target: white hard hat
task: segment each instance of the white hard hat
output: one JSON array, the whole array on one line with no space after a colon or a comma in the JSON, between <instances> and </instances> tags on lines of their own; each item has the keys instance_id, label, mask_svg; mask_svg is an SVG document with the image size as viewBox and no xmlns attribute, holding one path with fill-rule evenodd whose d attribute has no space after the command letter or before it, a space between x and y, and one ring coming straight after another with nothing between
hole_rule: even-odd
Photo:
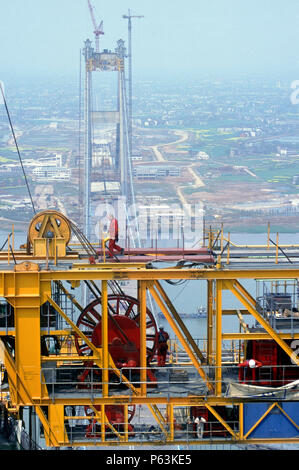
<instances>
[{"instance_id":1,"label":"white hard hat","mask_svg":"<svg viewBox=\"0 0 299 470\"><path fill-rule=\"evenodd\" d=\"M248 365L249 363L249 367L251 368L255 368L256 366L256 361L254 359L250 359Z\"/></svg>"}]
</instances>

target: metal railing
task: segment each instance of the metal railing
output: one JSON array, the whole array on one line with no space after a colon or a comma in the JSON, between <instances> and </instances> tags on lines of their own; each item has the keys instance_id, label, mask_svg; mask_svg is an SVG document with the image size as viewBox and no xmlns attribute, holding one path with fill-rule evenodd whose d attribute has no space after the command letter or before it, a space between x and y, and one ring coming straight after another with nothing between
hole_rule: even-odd
<instances>
[{"instance_id":1,"label":"metal railing","mask_svg":"<svg viewBox=\"0 0 299 470\"><path fill-rule=\"evenodd\" d=\"M299 328L299 296L297 279L292 280L275 280L271 281L257 280L257 284L256 307L258 311L271 326L275 330L286 329L293 334L295 330Z\"/></svg>"},{"instance_id":2,"label":"metal railing","mask_svg":"<svg viewBox=\"0 0 299 470\"><path fill-rule=\"evenodd\" d=\"M150 368L152 379L148 378L145 382L140 380L142 368L124 368L119 370L119 376L115 375L114 369L108 368L108 382L102 382L102 370L94 366L90 367L79 365L70 367L63 366L58 368L50 366L42 368L41 383L46 385L51 398L55 403L55 398L62 394L66 397L75 393L84 395L87 401L102 396L102 385L109 385L109 394L116 395L126 390L126 395L133 396L135 390L143 384L147 386L148 396L153 396L157 391L168 396L185 396L186 394L203 397L212 395L207 384L195 366L176 366L154 367ZM295 365L281 365L277 366L265 365L253 369L244 365L227 365L221 367L221 374L217 373L218 367L214 366L203 366L202 369L211 384L216 388L217 384L221 383L221 396L229 396L230 387L234 385L251 385L263 388L252 391L254 395L262 395L268 391L263 389L268 387L274 399L278 395L283 399L288 399L293 394L299 395L299 382L290 392L287 387L283 390L279 389L299 379L299 368ZM244 397L249 390L243 389L240 393L234 396ZM221 379L216 379L220 375ZM80 380L80 376L85 378Z\"/></svg>"},{"instance_id":3,"label":"metal railing","mask_svg":"<svg viewBox=\"0 0 299 470\"><path fill-rule=\"evenodd\" d=\"M126 440L126 436L130 440L136 443L151 442L157 442L166 444L170 441L177 441L187 443L191 442L195 443L210 440L216 440L231 441L232 435L218 420L208 420L200 427L193 421L177 423L175 420L172 432L172 423L165 421L163 430L156 424L140 424L138 418L132 421L126 434L125 427L127 423L119 421L116 423L106 423L104 432L105 440L111 443L118 443ZM70 443L100 441L103 439L102 423L93 416L85 420L86 421L83 425L81 417L66 417L67 425L67 433ZM235 432L239 432L239 422L236 420L225 420L226 424Z\"/></svg>"}]
</instances>

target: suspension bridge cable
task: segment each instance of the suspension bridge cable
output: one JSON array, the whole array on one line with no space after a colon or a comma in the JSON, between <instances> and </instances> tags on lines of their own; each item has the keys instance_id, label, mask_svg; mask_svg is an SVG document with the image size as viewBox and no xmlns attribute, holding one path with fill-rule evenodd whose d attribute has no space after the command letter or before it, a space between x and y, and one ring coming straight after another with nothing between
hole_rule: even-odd
<instances>
[{"instance_id":1,"label":"suspension bridge cable","mask_svg":"<svg viewBox=\"0 0 299 470\"><path fill-rule=\"evenodd\" d=\"M3 100L6 111L8 118L11 130L14 140L18 155L22 170L27 188L31 202L34 214L36 214L36 212L31 193L26 174L23 164L19 149L16 138L10 115L5 97L1 81L0 83L0 87Z\"/></svg>"}]
</instances>

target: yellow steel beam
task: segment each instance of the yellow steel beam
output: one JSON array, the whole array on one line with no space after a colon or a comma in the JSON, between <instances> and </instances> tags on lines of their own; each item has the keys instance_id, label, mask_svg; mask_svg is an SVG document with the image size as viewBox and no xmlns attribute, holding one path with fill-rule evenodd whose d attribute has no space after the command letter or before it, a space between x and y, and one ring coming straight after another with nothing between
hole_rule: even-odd
<instances>
[{"instance_id":1,"label":"yellow steel beam","mask_svg":"<svg viewBox=\"0 0 299 470\"><path fill-rule=\"evenodd\" d=\"M222 316L225 315L238 315L238 311L242 316L247 315L252 315L245 309L223 309L222 312Z\"/></svg>"},{"instance_id":2,"label":"yellow steel beam","mask_svg":"<svg viewBox=\"0 0 299 470\"><path fill-rule=\"evenodd\" d=\"M76 325L65 313L60 307L51 297L52 296L48 296L48 300L50 303L61 316L65 319L67 323L69 323L71 327L76 334L81 337L88 347L93 351L94 355L98 358L99 366L101 369L102 367L102 349L98 348L97 349L94 345L84 334ZM81 356L78 355L78 360L81 360Z\"/></svg>"},{"instance_id":3,"label":"yellow steel beam","mask_svg":"<svg viewBox=\"0 0 299 470\"><path fill-rule=\"evenodd\" d=\"M153 416L157 423L160 427L165 436L167 436L167 431L165 427L165 421L159 409L156 404L148 404L148 407Z\"/></svg>"},{"instance_id":4,"label":"yellow steel beam","mask_svg":"<svg viewBox=\"0 0 299 470\"><path fill-rule=\"evenodd\" d=\"M41 356L40 333L40 287L39 272L29 274L26 273L15 277L14 282L14 290L15 294L12 302L14 306L15 342L15 362L18 373L20 374L22 369L24 375L24 379L31 397L38 399L42 396L41 373Z\"/></svg>"},{"instance_id":5,"label":"yellow steel beam","mask_svg":"<svg viewBox=\"0 0 299 470\"><path fill-rule=\"evenodd\" d=\"M154 286L150 287L149 286L149 290L154 299L161 310L164 314L168 322L184 347L186 351L192 362L202 378L206 383L209 390L214 390L213 386L198 360L189 346L187 341L178 328L177 325L168 311L159 295Z\"/></svg>"},{"instance_id":6,"label":"yellow steel beam","mask_svg":"<svg viewBox=\"0 0 299 470\"><path fill-rule=\"evenodd\" d=\"M216 284L216 365L215 375L216 385L216 395L220 396L222 392L222 281L217 279Z\"/></svg>"},{"instance_id":7,"label":"yellow steel beam","mask_svg":"<svg viewBox=\"0 0 299 470\"><path fill-rule=\"evenodd\" d=\"M41 278L46 281L57 280L67 280L71 281L90 280L127 280L131 279L136 280L157 280L186 279L216 279L224 280L247 279L295 279L299 278L299 268L289 268L278 267L271 269L262 268L248 269L224 269L220 270L212 269L189 269L187 270L175 268L167 269L148 269L122 268L119 263L109 270L102 268L95 268L84 270L77 269L46 271L40 271ZM0 296L1 295L1 277L0 279ZM3 274L9 275L8 272L2 272Z\"/></svg>"},{"instance_id":8,"label":"yellow steel beam","mask_svg":"<svg viewBox=\"0 0 299 470\"><path fill-rule=\"evenodd\" d=\"M140 300L140 321L139 325L140 329L140 378L141 395L145 396L147 392L147 362L146 339L146 312L147 308L146 301L146 281L141 281L139 286Z\"/></svg>"},{"instance_id":9,"label":"yellow steel beam","mask_svg":"<svg viewBox=\"0 0 299 470\"><path fill-rule=\"evenodd\" d=\"M48 405L48 417L50 429L55 433L55 437L59 444L64 446L69 444L69 442L66 431L65 427L64 412L64 405Z\"/></svg>"},{"instance_id":10,"label":"yellow steel beam","mask_svg":"<svg viewBox=\"0 0 299 470\"><path fill-rule=\"evenodd\" d=\"M102 350L103 358L102 365L103 369L102 374L102 391L103 397L108 396L109 392L109 384L108 386L109 378L109 361L108 338L108 294L107 281L102 281L102 291L101 300L102 314L101 321L102 343Z\"/></svg>"},{"instance_id":11,"label":"yellow steel beam","mask_svg":"<svg viewBox=\"0 0 299 470\"><path fill-rule=\"evenodd\" d=\"M99 356L87 356L81 355L83 356L73 355L65 355L67 356L59 355L51 355L49 356L42 356L42 362L51 362L55 361L64 362L86 362L97 361L99 360Z\"/></svg>"},{"instance_id":12,"label":"yellow steel beam","mask_svg":"<svg viewBox=\"0 0 299 470\"><path fill-rule=\"evenodd\" d=\"M235 439L237 439L237 435L236 434L232 429L226 422L213 407L208 404L206 404L206 407L216 418L228 431Z\"/></svg>"},{"instance_id":13,"label":"yellow steel beam","mask_svg":"<svg viewBox=\"0 0 299 470\"><path fill-rule=\"evenodd\" d=\"M168 440L173 441L174 439L174 413L173 406L172 404L168 404L167 407L167 418L169 429L169 431Z\"/></svg>"},{"instance_id":14,"label":"yellow steel beam","mask_svg":"<svg viewBox=\"0 0 299 470\"><path fill-rule=\"evenodd\" d=\"M128 404L124 405L124 437L125 441L128 441L129 437L128 430Z\"/></svg>"},{"instance_id":15,"label":"yellow steel beam","mask_svg":"<svg viewBox=\"0 0 299 470\"><path fill-rule=\"evenodd\" d=\"M249 333L249 330L246 324L240 311L238 310L237 309L237 314L240 324L242 327L245 333Z\"/></svg>"},{"instance_id":16,"label":"yellow steel beam","mask_svg":"<svg viewBox=\"0 0 299 470\"><path fill-rule=\"evenodd\" d=\"M214 281L208 279L207 284L207 361L209 365L211 365L213 360L213 297Z\"/></svg>"},{"instance_id":17,"label":"yellow steel beam","mask_svg":"<svg viewBox=\"0 0 299 470\"><path fill-rule=\"evenodd\" d=\"M299 278L299 269L278 267L273 269L256 268L254 269L225 269L221 270L211 269L187 269L189 270L175 268L167 269L147 269L143 268L137 269L133 267L123 268L119 262L110 269L98 268L93 267L85 270L77 269L70 269L50 271L39 271L42 295L42 285L48 286L51 281L65 281L102 280L127 280L131 279L138 280L158 280L181 279L205 279L209 280L218 279L226 280L245 279L295 279ZM18 294L14 289L15 279L22 276L32 276L32 272L16 272L4 270L0 271L0 296L6 298L10 303ZM31 288L28 292L34 292L34 284L31 284ZM41 304L45 301L41 299Z\"/></svg>"},{"instance_id":18,"label":"yellow steel beam","mask_svg":"<svg viewBox=\"0 0 299 470\"><path fill-rule=\"evenodd\" d=\"M21 368L18 371L13 360L10 355L7 351L2 341L0 341L0 346L1 354L4 358L5 365L10 382L9 382L13 389L14 390L10 389L11 395L14 399L14 402L17 402L23 406L26 405L32 405L34 400L30 394L30 392L27 388ZM44 429L45 436L48 440L49 444L58 447L59 443L56 433L57 429L56 428L53 430L42 409L38 404L34 404L36 412Z\"/></svg>"},{"instance_id":19,"label":"yellow steel beam","mask_svg":"<svg viewBox=\"0 0 299 470\"><path fill-rule=\"evenodd\" d=\"M104 417L105 415L105 405L103 404L101 404L101 414L102 418L101 423L101 441L104 442L105 442L106 433L105 432L105 421Z\"/></svg>"},{"instance_id":20,"label":"yellow steel beam","mask_svg":"<svg viewBox=\"0 0 299 470\"><path fill-rule=\"evenodd\" d=\"M222 335L222 339L225 340L273 340L273 338L269 333L265 332L249 332L247 333L223 333ZM288 339L299 339L299 333L294 334L288 333L277 333L277 334L280 338L285 340Z\"/></svg>"},{"instance_id":21,"label":"yellow steel beam","mask_svg":"<svg viewBox=\"0 0 299 470\"><path fill-rule=\"evenodd\" d=\"M190 395L183 397L179 397L159 394L154 396L141 397L140 395L134 395L130 396L126 395L111 395L109 397L93 396L92 403L96 406L104 404L107 405L119 404L123 405L127 404L134 405L162 406L171 403L176 406L203 406L207 403L213 406L224 406L237 405L240 403L251 403L252 399L248 398L234 397L219 397L211 395L197 395L199 396ZM40 403L45 406L52 403L59 404L79 406L83 406L90 403L91 401L85 397L74 397L70 395L63 397L46 398L41 401L32 401L31 404L35 405Z\"/></svg>"},{"instance_id":22,"label":"yellow steel beam","mask_svg":"<svg viewBox=\"0 0 299 470\"><path fill-rule=\"evenodd\" d=\"M239 439L242 440L243 440L244 436L244 407L243 403L240 403L239 406Z\"/></svg>"}]
</instances>

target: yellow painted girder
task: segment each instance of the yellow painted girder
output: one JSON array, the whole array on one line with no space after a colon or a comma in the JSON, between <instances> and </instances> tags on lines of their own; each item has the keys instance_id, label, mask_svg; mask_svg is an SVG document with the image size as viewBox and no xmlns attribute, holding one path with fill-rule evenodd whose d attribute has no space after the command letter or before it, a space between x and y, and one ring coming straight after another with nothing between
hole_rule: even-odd
<instances>
[{"instance_id":1,"label":"yellow painted girder","mask_svg":"<svg viewBox=\"0 0 299 470\"><path fill-rule=\"evenodd\" d=\"M26 386L25 380L21 370L17 371L15 364L13 360L10 356L5 347L2 341L0 341L1 356L3 354L5 365L7 372L13 391L12 395L15 402L17 401L24 406L25 405L33 405L33 399L30 394ZM34 404L36 412L43 426L45 435L51 445L58 447L59 445L60 430L59 429L58 437L51 427L41 408L38 404Z\"/></svg>"},{"instance_id":2,"label":"yellow painted girder","mask_svg":"<svg viewBox=\"0 0 299 470\"><path fill-rule=\"evenodd\" d=\"M180 269L176 268L148 269L142 268L138 269L130 268L122 269L120 262L109 270L101 268L96 269L76 270L76 269L45 272L41 271L42 277L51 280L57 279L66 280L78 280L89 279L100 280L133 279L140 280L187 279L218 279L222 280L229 279L294 279L299 278L299 268L290 268L258 269L228 269L219 270L207 268L208 269Z\"/></svg>"},{"instance_id":3,"label":"yellow painted girder","mask_svg":"<svg viewBox=\"0 0 299 470\"><path fill-rule=\"evenodd\" d=\"M237 435L236 434L232 429L226 422L219 414L211 405L206 404L205 406L228 431L235 439L237 439Z\"/></svg>"}]
</instances>

